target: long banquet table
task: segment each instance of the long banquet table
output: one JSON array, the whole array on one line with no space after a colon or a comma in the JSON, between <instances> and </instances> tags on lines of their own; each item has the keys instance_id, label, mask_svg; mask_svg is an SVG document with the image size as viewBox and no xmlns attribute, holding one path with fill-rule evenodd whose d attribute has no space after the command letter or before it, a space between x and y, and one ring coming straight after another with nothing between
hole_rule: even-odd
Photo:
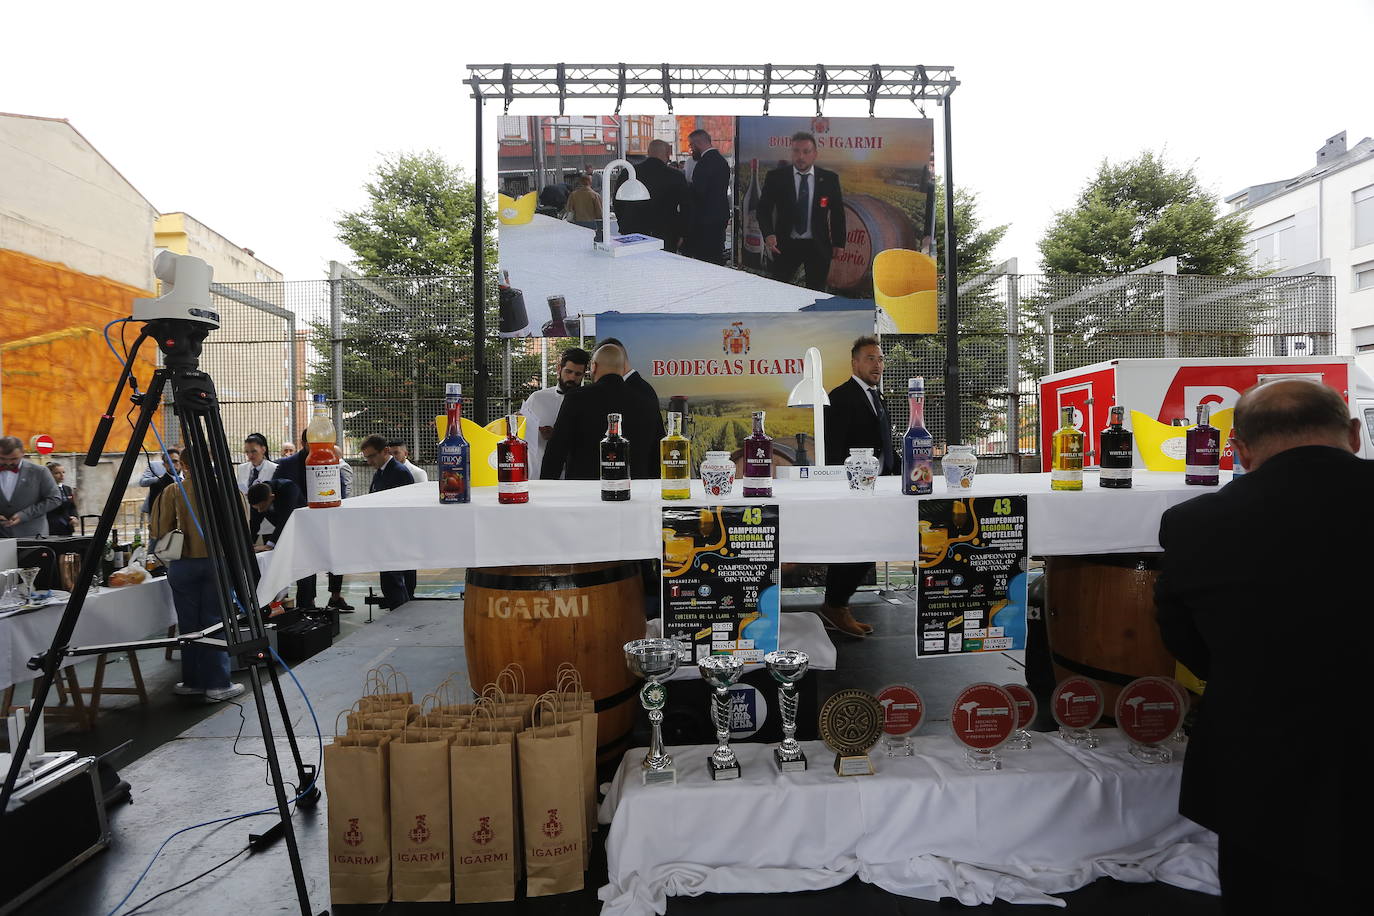
<instances>
[{"instance_id":1,"label":"long banquet table","mask_svg":"<svg viewBox=\"0 0 1374 916\"><path fill-rule=\"evenodd\" d=\"M705 770L711 747L670 747L678 772L678 785L642 786L638 773L643 747L627 753L600 809L599 821L611 824L607 842L608 884L599 891L603 916L666 912L666 897L719 893L765 893L820 889L840 884L855 875L892 893L932 900L950 897L969 905L1002 899L1015 903L1061 904L1055 897L1105 876L1132 882L1158 881L1213 894L1218 893L1215 835L1176 813L1182 752L1171 765L1146 765L1133 758L1120 731L1102 729L1099 749L1082 749L1038 733L1029 751L1002 751L1003 770L977 773L963 764L962 751L946 733L915 737L916 756L890 759L873 750L876 775L844 778L834 775L831 752L820 742L803 742L811 768L800 773L778 774L768 744L736 744L742 770L741 779L714 783Z\"/></svg>"},{"instance_id":2,"label":"long banquet table","mask_svg":"<svg viewBox=\"0 0 1374 916\"><path fill-rule=\"evenodd\" d=\"M319 572L358 573L392 569L470 567L554 563L577 563L658 557L661 549L661 508L665 505L757 503L761 500L707 500L696 479L691 502L663 503L657 480L635 481L630 502L601 502L597 481L533 481L527 505L498 505L495 488L477 488L471 505L439 505L436 481L351 498L335 509L297 511L292 515L260 583L259 598L265 602L300 577ZM1184 486L1182 474L1137 470L1132 490L1103 490L1089 473L1082 492L1051 492L1048 474L978 475L973 491L959 490L959 496L1028 495L1030 553L1036 556L1158 552L1157 532L1162 511L1210 489ZM871 497L852 493L842 481L774 480L774 502L780 505L780 551L783 562L913 561L917 544L916 498L901 495L896 477L884 477ZM932 497L953 496L938 479Z\"/></svg>"}]
</instances>

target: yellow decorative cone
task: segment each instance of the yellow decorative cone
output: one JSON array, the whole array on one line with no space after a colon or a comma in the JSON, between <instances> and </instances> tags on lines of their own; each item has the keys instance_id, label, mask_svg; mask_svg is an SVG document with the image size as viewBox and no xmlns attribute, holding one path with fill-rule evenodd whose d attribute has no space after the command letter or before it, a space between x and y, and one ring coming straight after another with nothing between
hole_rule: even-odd
<instances>
[{"instance_id":1,"label":"yellow decorative cone","mask_svg":"<svg viewBox=\"0 0 1374 916\"><path fill-rule=\"evenodd\" d=\"M936 333L938 325L937 306L937 269L935 260L918 251L896 248L880 251L873 261L873 276L875 301L893 319L899 333Z\"/></svg>"},{"instance_id":2,"label":"yellow decorative cone","mask_svg":"<svg viewBox=\"0 0 1374 916\"><path fill-rule=\"evenodd\" d=\"M1186 463L1186 431L1193 427L1173 426L1160 422L1147 415L1133 410L1131 414L1136 447L1148 470L1184 472ZM1211 415L1210 424L1218 429L1220 442L1223 450L1233 424L1233 409L1226 408Z\"/></svg>"},{"instance_id":3,"label":"yellow decorative cone","mask_svg":"<svg viewBox=\"0 0 1374 916\"><path fill-rule=\"evenodd\" d=\"M520 225L530 223L535 213L537 196L535 192L530 192L518 198L513 198L503 194L498 194L498 213L500 225Z\"/></svg>"}]
</instances>

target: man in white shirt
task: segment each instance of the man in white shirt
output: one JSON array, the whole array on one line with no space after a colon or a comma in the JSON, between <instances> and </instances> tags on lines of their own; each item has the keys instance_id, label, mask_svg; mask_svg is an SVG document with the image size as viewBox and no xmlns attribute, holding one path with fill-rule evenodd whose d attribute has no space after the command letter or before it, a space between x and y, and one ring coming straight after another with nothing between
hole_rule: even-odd
<instances>
[{"instance_id":1,"label":"man in white shirt","mask_svg":"<svg viewBox=\"0 0 1374 916\"><path fill-rule=\"evenodd\" d=\"M412 476L416 483L428 483L428 476L426 470L408 461L408 447L402 440L393 439L388 441L387 450L395 460L405 468Z\"/></svg>"},{"instance_id":2,"label":"man in white shirt","mask_svg":"<svg viewBox=\"0 0 1374 916\"><path fill-rule=\"evenodd\" d=\"M236 468L237 482L241 493L246 493L249 487L258 482L266 482L274 476L277 465L269 459L267 438L262 433L251 433L244 441L244 453L247 460Z\"/></svg>"},{"instance_id":3,"label":"man in white shirt","mask_svg":"<svg viewBox=\"0 0 1374 916\"><path fill-rule=\"evenodd\" d=\"M13 436L0 437L0 538L16 538L48 534L47 514L62 504L62 496L52 475L47 468L25 460L23 441Z\"/></svg>"},{"instance_id":4,"label":"man in white shirt","mask_svg":"<svg viewBox=\"0 0 1374 916\"><path fill-rule=\"evenodd\" d=\"M791 137L791 168L774 168L767 173L758 206L758 217L766 248L772 255L771 273L774 279L790 284L799 267L804 268L806 287L824 291L832 259L843 254L846 246L846 224L840 179L837 173L816 166L817 146L814 135L803 131Z\"/></svg>"},{"instance_id":5,"label":"man in white shirt","mask_svg":"<svg viewBox=\"0 0 1374 916\"><path fill-rule=\"evenodd\" d=\"M569 348L560 355L557 384L535 392L526 399L519 412L526 418L526 430L525 437L529 446L529 479L538 479L545 446L552 433L565 393L580 386L591 359L587 351L580 348Z\"/></svg>"}]
</instances>

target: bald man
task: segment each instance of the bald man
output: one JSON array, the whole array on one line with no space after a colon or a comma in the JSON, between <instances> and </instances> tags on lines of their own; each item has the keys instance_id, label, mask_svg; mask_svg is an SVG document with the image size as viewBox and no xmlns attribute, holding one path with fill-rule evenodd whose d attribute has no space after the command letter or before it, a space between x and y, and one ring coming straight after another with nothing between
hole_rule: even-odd
<instances>
[{"instance_id":1,"label":"bald man","mask_svg":"<svg viewBox=\"0 0 1374 916\"><path fill-rule=\"evenodd\" d=\"M1341 396L1332 388L1307 380L1282 380L1251 389L1237 403L1234 414L1236 444L1248 472L1220 489L1167 510L1158 535L1165 552L1155 596L1160 630L1167 647L1207 685L1184 765L1179 811L1218 834L1222 903L1226 913L1340 912L1355 893L1361 873L1354 862L1353 826L1368 822L1370 800L1362 755L1351 752L1368 730L1359 720L1367 654L1364 636L1372 607L1369 570L1374 553L1374 463L1357 458L1362 430Z\"/></svg>"},{"instance_id":2,"label":"bald man","mask_svg":"<svg viewBox=\"0 0 1374 916\"><path fill-rule=\"evenodd\" d=\"M688 183L683 172L670 166L671 147L666 141L655 139L649 143L646 158L635 166L637 179L645 185L651 195L648 201L613 201L621 233L643 233L663 240L665 250L676 253L686 229ZM615 187L628 178L628 171L622 171Z\"/></svg>"},{"instance_id":3,"label":"bald man","mask_svg":"<svg viewBox=\"0 0 1374 916\"><path fill-rule=\"evenodd\" d=\"M658 444L662 422L657 403L625 383L626 360L624 350L614 345L603 345L594 352L590 366L593 384L566 392L542 461L540 479L575 479L594 480L599 478L599 444L605 435L608 413L622 414L622 434L629 440L631 476L636 479L659 477Z\"/></svg>"}]
</instances>

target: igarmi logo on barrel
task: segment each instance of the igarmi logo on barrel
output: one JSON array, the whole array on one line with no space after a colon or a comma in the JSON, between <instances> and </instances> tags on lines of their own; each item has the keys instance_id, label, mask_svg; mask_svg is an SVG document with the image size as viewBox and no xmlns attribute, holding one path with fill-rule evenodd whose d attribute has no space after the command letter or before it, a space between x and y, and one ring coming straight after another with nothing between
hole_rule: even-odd
<instances>
[{"instance_id":1,"label":"igarmi logo on barrel","mask_svg":"<svg viewBox=\"0 0 1374 916\"><path fill-rule=\"evenodd\" d=\"M534 597L527 599L523 596L512 597L508 595L488 596L486 604L486 617L505 619L517 618L526 619L545 619L587 617L589 613L589 595L561 595L555 594L551 597Z\"/></svg>"}]
</instances>

